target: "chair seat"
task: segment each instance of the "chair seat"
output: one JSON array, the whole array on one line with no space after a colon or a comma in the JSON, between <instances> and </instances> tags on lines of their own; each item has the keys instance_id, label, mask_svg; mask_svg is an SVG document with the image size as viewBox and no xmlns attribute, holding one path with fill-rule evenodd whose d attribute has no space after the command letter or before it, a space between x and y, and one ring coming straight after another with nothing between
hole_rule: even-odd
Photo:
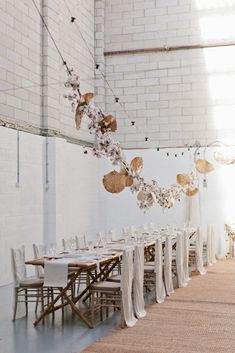
<instances>
[{"instance_id":1,"label":"chair seat","mask_svg":"<svg viewBox=\"0 0 235 353\"><path fill-rule=\"evenodd\" d=\"M121 275L113 275L115 276L108 277L107 280L108 281L120 283L121 279Z\"/></svg>"},{"instance_id":2,"label":"chair seat","mask_svg":"<svg viewBox=\"0 0 235 353\"><path fill-rule=\"evenodd\" d=\"M19 286L19 287L34 288L39 288L43 286L44 280L39 278L29 278L27 279L26 279L22 281L20 281Z\"/></svg>"},{"instance_id":3,"label":"chair seat","mask_svg":"<svg viewBox=\"0 0 235 353\"><path fill-rule=\"evenodd\" d=\"M148 266L144 266L144 273L154 273L154 267L149 265Z\"/></svg>"},{"instance_id":4,"label":"chair seat","mask_svg":"<svg viewBox=\"0 0 235 353\"><path fill-rule=\"evenodd\" d=\"M108 290L113 291L119 291L120 289L120 283L113 282L109 281L100 281L102 282L97 282L92 285L91 289L94 290L102 290L100 291L105 290L103 291L107 290L108 292Z\"/></svg>"},{"instance_id":5,"label":"chair seat","mask_svg":"<svg viewBox=\"0 0 235 353\"><path fill-rule=\"evenodd\" d=\"M154 266L154 261L150 261L148 262L147 262L143 265L148 266Z\"/></svg>"}]
</instances>

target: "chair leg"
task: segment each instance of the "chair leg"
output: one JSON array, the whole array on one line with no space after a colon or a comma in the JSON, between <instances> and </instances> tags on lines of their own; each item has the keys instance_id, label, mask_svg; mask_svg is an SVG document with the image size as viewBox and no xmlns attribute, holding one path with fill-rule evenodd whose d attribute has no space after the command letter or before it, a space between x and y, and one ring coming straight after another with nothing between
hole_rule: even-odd
<instances>
[{"instance_id":1,"label":"chair leg","mask_svg":"<svg viewBox=\"0 0 235 353\"><path fill-rule=\"evenodd\" d=\"M97 295L100 295L99 302L100 300L100 319L102 323L103 320L103 294L102 293L98 294L97 292Z\"/></svg>"},{"instance_id":2,"label":"chair leg","mask_svg":"<svg viewBox=\"0 0 235 353\"><path fill-rule=\"evenodd\" d=\"M91 297L91 324L93 328L94 326L94 296L95 294L92 290Z\"/></svg>"},{"instance_id":3,"label":"chair leg","mask_svg":"<svg viewBox=\"0 0 235 353\"><path fill-rule=\"evenodd\" d=\"M44 289L42 286L40 290L41 300L41 310L43 313L44 307Z\"/></svg>"},{"instance_id":4,"label":"chair leg","mask_svg":"<svg viewBox=\"0 0 235 353\"><path fill-rule=\"evenodd\" d=\"M35 309L35 313L37 313L39 300L39 289L37 289L37 295Z\"/></svg>"},{"instance_id":5,"label":"chair leg","mask_svg":"<svg viewBox=\"0 0 235 353\"><path fill-rule=\"evenodd\" d=\"M28 291L29 290L25 289L25 302L26 312L26 316L28 316Z\"/></svg>"},{"instance_id":6,"label":"chair leg","mask_svg":"<svg viewBox=\"0 0 235 353\"><path fill-rule=\"evenodd\" d=\"M18 299L18 292L16 287L14 290L14 301L13 316L12 321L15 321L17 309Z\"/></svg>"}]
</instances>

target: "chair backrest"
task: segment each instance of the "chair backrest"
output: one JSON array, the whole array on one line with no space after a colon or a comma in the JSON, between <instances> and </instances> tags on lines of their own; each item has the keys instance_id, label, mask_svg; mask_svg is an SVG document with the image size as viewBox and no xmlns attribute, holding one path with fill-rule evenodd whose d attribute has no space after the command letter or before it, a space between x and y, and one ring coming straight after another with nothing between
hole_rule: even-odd
<instances>
[{"instance_id":1,"label":"chair backrest","mask_svg":"<svg viewBox=\"0 0 235 353\"><path fill-rule=\"evenodd\" d=\"M25 248L23 244L21 247L15 249L11 248L11 259L13 278L14 282L14 286L18 286L19 282L26 279L27 275L25 261Z\"/></svg>"},{"instance_id":2,"label":"chair backrest","mask_svg":"<svg viewBox=\"0 0 235 353\"><path fill-rule=\"evenodd\" d=\"M45 255L46 251L46 246L41 244L33 244L33 247L34 259L38 259L43 257ZM38 278L42 277L44 273L44 269L40 266L35 266L35 273Z\"/></svg>"}]
</instances>

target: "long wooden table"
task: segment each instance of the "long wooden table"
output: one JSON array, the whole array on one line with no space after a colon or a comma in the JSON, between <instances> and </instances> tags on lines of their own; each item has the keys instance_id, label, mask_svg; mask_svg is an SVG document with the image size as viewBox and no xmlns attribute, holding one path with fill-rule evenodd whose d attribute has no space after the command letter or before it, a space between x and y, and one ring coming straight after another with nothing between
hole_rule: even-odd
<instances>
[{"instance_id":1,"label":"long wooden table","mask_svg":"<svg viewBox=\"0 0 235 353\"><path fill-rule=\"evenodd\" d=\"M93 262L79 262L79 260L74 261L72 258L68 265L68 269L70 273L67 284L64 288L58 288L59 292L55 299L52 300L38 318L35 320L34 325L36 325L48 315L66 305L70 305L74 313L79 316L82 321L89 327L92 328L91 322L90 321L79 308L77 304L79 300L85 301L89 298L90 294L89 290L92 285L96 282L105 280L116 266L120 263L121 257L123 252L121 248L118 250L113 249L113 255L105 256L97 261ZM87 272L90 278L90 283L86 286L82 292L71 298L68 294L69 289L73 287L77 278L81 275L82 272ZM151 240L145 244L145 255L147 254L148 258L150 261L154 259L154 248L155 240ZM48 261L48 257L46 258L37 259L26 261L26 265L40 266L44 266L46 261ZM62 304L56 305L61 299L65 299L66 302ZM99 265L99 271L94 271L97 267L97 262ZM118 248L121 243L116 242L116 248ZM196 231L191 231L190 238L195 232ZM135 243L133 242L132 246L135 246ZM111 245L115 248L114 244ZM56 256L51 258L56 258ZM122 243L123 245L126 243Z\"/></svg>"}]
</instances>

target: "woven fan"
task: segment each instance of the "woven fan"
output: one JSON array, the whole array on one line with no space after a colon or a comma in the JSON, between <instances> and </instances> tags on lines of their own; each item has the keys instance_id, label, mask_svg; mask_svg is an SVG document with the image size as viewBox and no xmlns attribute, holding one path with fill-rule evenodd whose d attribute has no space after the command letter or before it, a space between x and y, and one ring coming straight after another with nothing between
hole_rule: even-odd
<instances>
[{"instance_id":1,"label":"woven fan","mask_svg":"<svg viewBox=\"0 0 235 353\"><path fill-rule=\"evenodd\" d=\"M185 186L189 184L190 183L190 179L188 175L186 174L177 174L176 179L177 183L181 185L181 186Z\"/></svg>"},{"instance_id":2,"label":"woven fan","mask_svg":"<svg viewBox=\"0 0 235 353\"><path fill-rule=\"evenodd\" d=\"M78 104L76 108L75 117L75 119L76 129L79 130L81 126L81 122L84 114L81 110L80 112L80 107L84 105L88 105L94 96L94 93L87 93L83 95L82 95Z\"/></svg>"},{"instance_id":3,"label":"woven fan","mask_svg":"<svg viewBox=\"0 0 235 353\"><path fill-rule=\"evenodd\" d=\"M124 189L126 185L125 175L121 174L116 171L113 171L103 176L103 183L106 190L111 193L119 193L124 190Z\"/></svg>"},{"instance_id":4,"label":"woven fan","mask_svg":"<svg viewBox=\"0 0 235 353\"><path fill-rule=\"evenodd\" d=\"M117 125L116 118L114 116L110 115L106 116L104 116L104 118L98 122L98 123L101 128L101 132L103 133L109 130L112 130L110 131L115 132L117 129Z\"/></svg>"},{"instance_id":5,"label":"woven fan","mask_svg":"<svg viewBox=\"0 0 235 353\"><path fill-rule=\"evenodd\" d=\"M228 164L226 165L233 164L235 161L235 157L233 158L229 157L231 158L223 156L221 153L217 152L215 152L214 155L214 159L218 162L222 164Z\"/></svg>"},{"instance_id":6,"label":"woven fan","mask_svg":"<svg viewBox=\"0 0 235 353\"><path fill-rule=\"evenodd\" d=\"M143 191L140 191L137 195L138 202L139 201L141 202L145 200L145 195Z\"/></svg>"},{"instance_id":7,"label":"woven fan","mask_svg":"<svg viewBox=\"0 0 235 353\"><path fill-rule=\"evenodd\" d=\"M214 166L209 162L206 160L198 159L197 161L196 159L195 165L198 172L205 174L210 172L214 170Z\"/></svg>"},{"instance_id":8,"label":"woven fan","mask_svg":"<svg viewBox=\"0 0 235 353\"><path fill-rule=\"evenodd\" d=\"M140 157L135 157L131 162L130 166L132 170L135 174L139 174L142 170L143 166L143 159Z\"/></svg>"},{"instance_id":9,"label":"woven fan","mask_svg":"<svg viewBox=\"0 0 235 353\"><path fill-rule=\"evenodd\" d=\"M125 181L126 187L128 187L132 186L133 182L133 177L129 175L125 168L123 168L119 171L121 172L119 173L125 176Z\"/></svg>"},{"instance_id":10,"label":"woven fan","mask_svg":"<svg viewBox=\"0 0 235 353\"><path fill-rule=\"evenodd\" d=\"M186 195L190 197L191 197L198 193L199 189L197 188L193 189L189 189L186 191Z\"/></svg>"}]
</instances>

